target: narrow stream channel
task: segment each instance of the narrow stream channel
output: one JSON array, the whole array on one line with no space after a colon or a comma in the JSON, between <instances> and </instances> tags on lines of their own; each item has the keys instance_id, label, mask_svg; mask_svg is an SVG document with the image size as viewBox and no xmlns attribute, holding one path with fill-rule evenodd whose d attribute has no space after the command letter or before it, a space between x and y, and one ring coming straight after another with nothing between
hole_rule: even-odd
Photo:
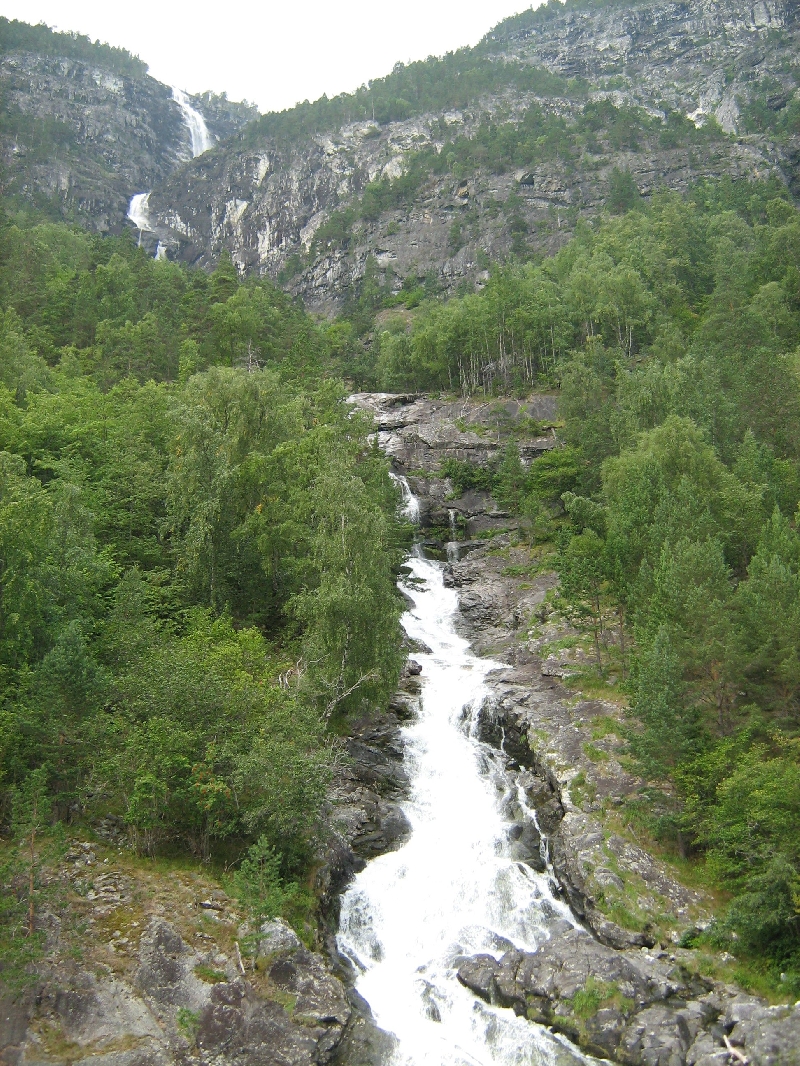
<instances>
[{"instance_id":1,"label":"narrow stream channel","mask_svg":"<svg viewBox=\"0 0 800 1066\"><path fill-rule=\"evenodd\" d=\"M399 1038L393 1066L523 1066L570 1066L591 1061L560 1037L505 1010L487 1005L459 984L455 974L461 957L484 951L498 958L511 946L534 951L557 923L576 924L568 908L552 894L549 877L509 857L507 842L508 821L502 812L517 801L515 785L506 773L504 756L472 736L475 715L488 691L484 679L501 664L474 656L454 628L458 611L457 594L443 585L443 565L423 558L418 549L408 561L412 574L401 583L415 605L402 617L406 633L431 648L430 654L415 654L423 669L420 718L403 729L412 791L405 807L413 832L403 848L370 861L343 896L338 945L358 970L357 989L369 1003L378 1025ZM414 507L405 485L406 514Z\"/></svg>"}]
</instances>

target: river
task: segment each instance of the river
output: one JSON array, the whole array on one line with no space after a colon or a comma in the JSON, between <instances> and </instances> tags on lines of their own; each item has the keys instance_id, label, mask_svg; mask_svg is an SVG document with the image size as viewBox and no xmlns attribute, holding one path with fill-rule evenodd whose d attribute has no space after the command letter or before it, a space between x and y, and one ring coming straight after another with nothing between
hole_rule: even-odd
<instances>
[{"instance_id":1,"label":"river","mask_svg":"<svg viewBox=\"0 0 800 1066\"><path fill-rule=\"evenodd\" d=\"M552 894L550 877L508 857L509 809L525 810L524 799L505 770L505 756L473 737L474 715L488 693L486 676L502 664L472 655L467 641L456 633L457 595L443 584L443 565L423 557L418 548L408 561L410 573L401 586L414 603L401 620L408 635L429 647L430 653L414 655L422 666L421 713L403 732L411 787L405 810L413 831L401 849L376 858L357 876L343 897L338 942L340 951L352 961L358 974L356 988L370 1004L378 1025L399 1038L393 1066L533 1066L565 1066L593 1061L546 1029L479 1000L456 980L457 963L462 956L484 951L499 958L510 945L534 951L556 923L576 923L568 908ZM415 502L402 484L406 514L413 515Z\"/></svg>"}]
</instances>

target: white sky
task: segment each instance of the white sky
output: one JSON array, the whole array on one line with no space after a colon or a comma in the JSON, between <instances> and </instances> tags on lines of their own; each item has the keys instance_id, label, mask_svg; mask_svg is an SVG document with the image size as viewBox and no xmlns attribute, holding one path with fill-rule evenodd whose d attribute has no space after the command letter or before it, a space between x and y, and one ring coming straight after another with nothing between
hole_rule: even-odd
<instances>
[{"instance_id":1,"label":"white sky","mask_svg":"<svg viewBox=\"0 0 800 1066\"><path fill-rule=\"evenodd\" d=\"M139 0L135 3L114 0L0 0L0 14L32 23L44 22L58 29L77 31L140 55L157 79L195 93L209 89L256 103L262 111L281 110L301 100L353 90L366 81L387 74L396 62L422 58L474 44L502 18L531 6L531 0L383 0L240 0L234 3L229 0Z\"/></svg>"}]
</instances>

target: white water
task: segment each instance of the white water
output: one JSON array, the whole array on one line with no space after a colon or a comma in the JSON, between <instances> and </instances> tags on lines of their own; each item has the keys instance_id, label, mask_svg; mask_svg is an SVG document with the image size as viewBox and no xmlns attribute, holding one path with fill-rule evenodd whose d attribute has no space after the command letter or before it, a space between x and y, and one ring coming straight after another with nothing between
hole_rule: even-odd
<instances>
[{"instance_id":1,"label":"white water","mask_svg":"<svg viewBox=\"0 0 800 1066\"><path fill-rule=\"evenodd\" d=\"M189 130L191 139L191 152L193 158L205 152L213 146L214 140L208 129L203 115L192 106L187 95L183 90L173 87L172 92L173 98L180 108L183 114L184 120Z\"/></svg>"},{"instance_id":2,"label":"white water","mask_svg":"<svg viewBox=\"0 0 800 1066\"><path fill-rule=\"evenodd\" d=\"M459 956L485 951L498 958L510 944L533 951L558 919L575 923L567 907L553 897L548 878L507 857L503 805L520 808L515 788L504 774L504 756L471 737L472 714L486 694L485 676L499 664L475 657L453 627L458 608L455 592L443 586L441 565L415 555L408 561L413 575L403 583L415 606L402 617L406 632L431 648L430 654L414 654L423 666L422 710L418 720L403 729L412 794L404 808L414 831L401 850L377 857L359 874L343 898L338 945L359 971L356 987L369 1003L378 1025L399 1037L394 1066L561 1066L589 1061L568 1043L506 1010L486 1005L456 981Z\"/></svg>"},{"instance_id":3,"label":"white water","mask_svg":"<svg viewBox=\"0 0 800 1066\"><path fill-rule=\"evenodd\" d=\"M128 210L127 216L139 230L139 245L141 245L141 240L142 232L151 230L149 219L149 213L148 204L150 192L135 194L131 199Z\"/></svg>"},{"instance_id":4,"label":"white water","mask_svg":"<svg viewBox=\"0 0 800 1066\"><path fill-rule=\"evenodd\" d=\"M192 157L196 157L209 149L214 142L202 114L190 105L187 94L174 86L172 90L173 98L180 108L190 135ZM154 232L149 218L149 201L150 191L134 194L130 201L127 216L139 231L138 243L141 248L142 234L146 232ZM154 255L155 259L167 259L167 248L159 241Z\"/></svg>"},{"instance_id":5,"label":"white water","mask_svg":"<svg viewBox=\"0 0 800 1066\"><path fill-rule=\"evenodd\" d=\"M419 522L420 513L418 500L413 494L406 478L402 476L390 472L390 477L398 486L402 495L402 501L401 514L409 521L415 524Z\"/></svg>"},{"instance_id":6,"label":"white water","mask_svg":"<svg viewBox=\"0 0 800 1066\"><path fill-rule=\"evenodd\" d=\"M449 526L451 535L451 540L446 545L448 562L453 563L458 562L459 557L457 537L456 512L454 509L448 509Z\"/></svg>"}]
</instances>

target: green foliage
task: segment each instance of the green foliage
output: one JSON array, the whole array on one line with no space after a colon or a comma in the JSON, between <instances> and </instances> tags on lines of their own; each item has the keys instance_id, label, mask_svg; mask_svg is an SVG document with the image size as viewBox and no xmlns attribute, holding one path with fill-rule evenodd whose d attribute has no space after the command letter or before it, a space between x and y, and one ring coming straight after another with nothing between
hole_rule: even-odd
<instances>
[{"instance_id":1,"label":"green foliage","mask_svg":"<svg viewBox=\"0 0 800 1066\"><path fill-rule=\"evenodd\" d=\"M473 49L463 48L454 53L406 64L398 63L388 76L368 82L352 93L345 93L330 99L325 95L313 103L306 101L286 111L265 115L251 123L240 135L247 145L268 137L289 145L317 132L338 130L342 125L359 122L384 124L428 112L440 112L469 106L483 94L507 88L515 88L522 91L559 94L582 93L583 86L527 64L498 63L492 56L492 48L480 47Z\"/></svg>"},{"instance_id":2,"label":"green foliage","mask_svg":"<svg viewBox=\"0 0 800 1066\"><path fill-rule=\"evenodd\" d=\"M212 275L186 271L168 261L151 259L127 237L103 238L44 223L25 228L0 218L0 305L7 309L0 320L0 380L22 400L28 391L47 390L49 369L67 362L77 374L87 374L106 392L125 378L173 382L214 365L234 367L270 366L279 368L284 377L317 376L329 364L330 352L324 332L279 290L265 280L241 282L231 260L224 256Z\"/></svg>"},{"instance_id":3,"label":"green foliage","mask_svg":"<svg viewBox=\"0 0 800 1066\"><path fill-rule=\"evenodd\" d=\"M27 792L40 777L39 824L24 830L35 842L50 822L111 812L124 818L140 851L184 850L205 861L244 852L254 842L280 850L281 876L289 886L308 862L334 754L327 719L370 709L386 699L396 683L401 661L398 600L393 576L404 542L386 460L372 444L369 424L344 402L346 390L330 376L329 332L268 284L242 281L225 257L210 276L149 259L126 239L92 237L55 225L2 225L0 229L0 648L0 831L22 830ZM27 863L35 886L18 888L19 907L37 893L35 846Z\"/></svg>"},{"instance_id":4,"label":"green foliage","mask_svg":"<svg viewBox=\"0 0 800 1066\"><path fill-rule=\"evenodd\" d=\"M539 270L565 309L564 347L556 354L561 386L559 409L568 446L549 453L557 467L573 465L560 494L570 522L560 535L558 561L561 608L579 627L592 633L599 667L615 655L624 665L631 645L629 750L645 778L661 786L657 821L661 838L673 840L682 854L700 853L732 901L718 928L720 936L735 934L740 950L785 976L785 989L800 987L799 865L796 841L800 714L800 544L797 531L800 465L796 348L800 339L800 302L795 295L800 231L797 211L769 186L735 186L722 182L700 187L684 202L668 195L578 237ZM543 457L533 462L526 480L543 500L557 495Z\"/></svg>"},{"instance_id":5,"label":"green foliage","mask_svg":"<svg viewBox=\"0 0 800 1066\"><path fill-rule=\"evenodd\" d=\"M471 463L453 458L447 458L440 464L440 475L451 480L455 496L460 496L469 491L492 491L495 481L495 477L491 470Z\"/></svg>"},{"instance_id":6,"label":"green foliage","mask_svg":"<svg viewBox=\"0 0 800 1066\"><path fill-rule=\"evenodd\" d=\"M270 845L266 837L260 837L248 850L233 878L235 889L239 900L257 920L270 919L281 915L297 893L297 885L286 884L281 877L281 856Z\"/></svg>"},{"instance_id":7,"label":"green foliage","mask_svg":"<svg viewBox=\"0 0 800 1066\"><path fill-rule=\"evenodd\" d=\"M633 442L637 433L660 424L669 413L687 415L705 427L728 462L749 427L760 445L776 448L775 459L800 446L795 432L797 399L791 354L798 344L798 215L774 184L700 184L689 199L658 193L649 204L593 227L585 226L556 256L540 265L518 264L495 269L483 291L448 301L423 303L408 332L383 334L375 348L378 379L384 387L459 390L465 393L524 390L536 385L560 384L568 439L579 438L593 456L604 457Z\"/></svg>"}]
</instances>

